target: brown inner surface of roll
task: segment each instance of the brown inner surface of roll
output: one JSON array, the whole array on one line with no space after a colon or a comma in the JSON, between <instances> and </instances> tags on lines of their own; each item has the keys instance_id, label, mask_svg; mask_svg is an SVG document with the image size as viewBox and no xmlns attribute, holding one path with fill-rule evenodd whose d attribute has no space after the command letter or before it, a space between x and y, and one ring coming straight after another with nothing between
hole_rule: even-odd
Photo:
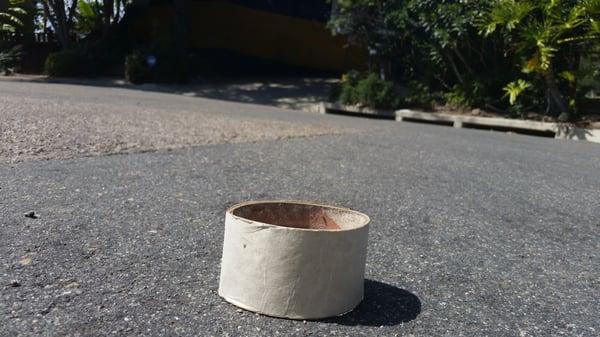
<instances>
[{"instance_id":1,"label":"brown inner surface of roll","mask_svg":"<svg viewBox=\"0 0 600 337\"><path fill-rule=\"evenodd\" d=\"M323 207L311 205L284 203L266 203L264 204L255 204L243 206L233 211L234 215L250 220L284 227L307 229L328 230L335 230L341 228L326 212Z\"/></svg>"}]
</instances>

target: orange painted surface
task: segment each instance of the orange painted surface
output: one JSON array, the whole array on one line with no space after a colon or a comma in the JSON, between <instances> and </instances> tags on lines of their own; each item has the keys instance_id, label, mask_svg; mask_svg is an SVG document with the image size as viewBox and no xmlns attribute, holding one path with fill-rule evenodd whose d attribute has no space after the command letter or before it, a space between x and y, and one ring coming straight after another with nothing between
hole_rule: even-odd
<instances>
[{"instance_id":1,"label":"orange painted surface","mask_svg":"<svg viewBox=\"0 0 600 337\"><path fill-rule=\"evenodd\" d=\"M334 37L323 23L256 10L220 1L205 1L189 3L190 17L190 33L188 37L189 45L194 48L222 49L292 65L324 70L344 71L351 69L364 69L367 61L367 51L357 46L348 46L344 37ZM136 35L149 39L163 27L167 27L172 23L173 17L172 7L166 5L152 7L137 23L134 28Z\"/></svg>"}]
</instances>

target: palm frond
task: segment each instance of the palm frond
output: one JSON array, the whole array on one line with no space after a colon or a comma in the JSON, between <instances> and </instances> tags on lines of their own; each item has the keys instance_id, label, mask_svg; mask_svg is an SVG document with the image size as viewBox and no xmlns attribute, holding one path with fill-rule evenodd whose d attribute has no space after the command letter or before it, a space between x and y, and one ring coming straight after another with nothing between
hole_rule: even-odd
<instances>
[{"instance_id":1,"label":"palm frond","mask_svg":"<svg viewBox=\"0 0 600 337\"><path fill-rule=\"evenodd\" d=\"M580 6L584 8L588 15L594 16L595 15L600 15L600 0L582 0L580 4Z\"/></svg>"},{"instance_id":2,"label":"palm frond","mask_svg":"<svg viewBox=\"0 0 600 337\"><path fill-rule=\"evenodd\" d=\"M482 32L486 35L493 33L499 26L503 27L510 31L514 29L523 19L529 15L534 8L534 5L529 1L501 0L499 0L488 14L486 18L484 18L484 25Z\"/></svg>"},{"instance_id":3,"label":"palm frond","mask_svg":"<svg viewBox=\"0 0 600 337\"><path fill-rule=\"evenodd\" d=\"M589 41L596 40L600 40L600 33L594 33L596 34L591 34L580 36L571 37L563 39L558 40L558 43L561 44L572 43L576 42Z\"/></svg>"},{"instance_id":4,"label":"palm frond","mask_svg":"<svg viewBox=\"0 0 600 337\"><path fill-rule=\"evenodd\" d=\"M6 32L13 33L17 31L17 29L22 28L24 25L22 18L28 14L26 10L18 5L24 4L24 0L9 0L9 4L13 6L8 8L7 8L5 12L0 12L0 32Z\"/></svg>"},{"instance_id":5,"label":"palm frond","mask_svg":"<svg viewBox=\"0 0 600 337\"><path fill-rule=\"evenodd\" d=\"M506 92L504 96L509 98L509 104L514 105L517 101L518 97L526 90L532 86L530 83L522 79L518 79L518 80L510 83L502 89Z\"/></svg>"},{"instance_id":6,"label":"palm frond","mask_svg":"<svg viewBox=\"0 0 600 337\"><path fill-rule=\"evenodd\" d=\"M8 24L16 26L23 26L23 22L17 17L8 13L4 13L0 12L0 20L4 21L5 24Z\"/></svg>"},{"instance_id":7,"label":"palm frond","mask_svg":"<svg viewBox=\"0 0 600 337\"><path fill-rule=\"evenodd\" d=\"M12 8L8 8L7 11L9 13L11 13L15 15L26 15L28 14L26 10L20 7L10 7Z\"/></svg>"}]
</instances>

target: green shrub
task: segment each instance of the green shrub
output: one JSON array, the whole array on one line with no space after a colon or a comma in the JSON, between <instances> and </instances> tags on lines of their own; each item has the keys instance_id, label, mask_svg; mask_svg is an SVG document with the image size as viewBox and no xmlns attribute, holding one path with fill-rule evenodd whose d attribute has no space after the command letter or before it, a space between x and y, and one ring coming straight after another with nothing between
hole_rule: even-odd
<instances>
[{"instance_id":1,"label":"green shrub","mask_svg":"<svg viewBox=\"0 0 600 337\"><path fill-rule=\"evenodd\" d=\"M338 91L339 93L337 99L344 104L352 105L359 104L357 90L356 92L356 87L361 78L361 74L356 71L351 71L342 76L342 81L339 87Z\"/></svg>"},{"instance_id":2,"label":"green shrub","mask_svg":"<svg viewBox=\"0 0 600 337\"><path fill-rule=\"evenodd\" d=\"M356 93L358 97L358 101L362 104L371 107L381 109L395 109L398 105L398 98L394 91L394 86L392 82L381 80L378 75L374 73L370 73L367 77L358 82L356 88Z\"/></svg>"},{"instance_id":3,"label":"green shrub","mask_svg":"<svg viewBox=\"0 0 600 337\"><path fill-rule=\"evenodd\" d=\"M428 86L421 83L417 81L411 81L408 85L408 93L403 99L403 104L407 106L425 110L432 110L436 102L436 94L433 93Z\"/></svg>"},{"instance_id":4,"label":"green shrub","mask_svg":"<svg viewBox=\"0 0 600 337\"><path fill-rule=\"evenodd\" d=\"M131 54L126 56L125 63L124 71L126 80L132 83L137 84L143 83L149 80L151 77L150 71L146 63L146 59L140 52L136 51Z\"/></svg>"},{"instance_id":5,"label":"green shrub","mask_svg":"<svg viewBox=\"0 0 600 337\"><path fill-rule=\"evenodd\" d=\"M0 74L8 75L12 74L14 70L18 65L21 59L22 55L22 49L20 45L0 51Z\"/></svg>"},{"instance_id":6,"label":"green shrub","mask_svg":"<svg viewBox=\"0 0 600 337\"><path fill-rule=\"evenodd\" d=\"M445 102L450 108L458 110L465 110L473 106L473 101L468 98L466 93L457 86L455 86L452 90L443 94L443 99L444 97Z\"/></svg>"},{"instance_id":7,"label":"green shrub","mask_svg":"<svg viewBox=\"0 0 600 337\"><path fill-rule=\"evenodd\" d=\"M97 60L82 49L70 49L50 54L45 61L45 72L48 76L57 77L92 77L98 74Z\"/></svg>"},{"instance_id":8,"label":"green shrub","mask_svg":"<svg viewBox=\"0 0 600 337\"><path fill-rule=\"evenodd\" d=\"M353 105L358 104L379 109L393 109L397 107L399 102L398 98L395 92L393 83L388 81L381 80L377 74L373 73L368 74L362 78L357 72L351 72L345 75L339 90L339 101L345 104Z\"/></svg>"},{"instance_id":9,"label":"green shrub","mask_svg":"<svg viewBox=\"0 0 600 337\"><path fill-rule=\"evenodd\" d=\"M189 63L187 59L178 55L173 52L152 52L144 53L137 51L125 57L125 78L132 83L156 82L159 83L186 83L190 78ZM156 61L154 65L148 65L147 60L151 55L155 57Z\"/></svg>"},{"instance_id":10,"label":"green shrub","mask_svg":"<svg viewBox=\"0 0 600 337\"><path fill-rule=\"evenodd\" d=\"M343 104L352 105L359 104L357 91L356 90L356 85L348 82L343 82L340 88L339 101L343 103Z\"/></svg>"}]
</instances>

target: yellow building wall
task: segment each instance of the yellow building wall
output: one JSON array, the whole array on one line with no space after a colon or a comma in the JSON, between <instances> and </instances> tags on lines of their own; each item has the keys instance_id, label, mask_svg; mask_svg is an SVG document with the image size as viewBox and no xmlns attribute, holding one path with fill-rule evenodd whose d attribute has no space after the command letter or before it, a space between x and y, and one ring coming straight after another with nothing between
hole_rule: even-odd
<instances>
[{"instance_id":1,"label":"yellow building wall","mask_svg":"<svg viewBox=\"0 0 600 337\"><path fill-rule=\"evenodd\" d=\"M187 4L190 11L188 43L190 47L200 49L204 48L228 50L268 60L277 61L286 64L324 70L343 71L351 69L364 69L367 63L367 53L365 49L357 46L347 46L346 39L340 36L333 37L324 23L257 10L221 1L198 1ZM149 39L161 27L167 27L173 21L173 11L170 5L159 5L151 8L135 25L136 34Z\"/></svg>"}]
</instances>

